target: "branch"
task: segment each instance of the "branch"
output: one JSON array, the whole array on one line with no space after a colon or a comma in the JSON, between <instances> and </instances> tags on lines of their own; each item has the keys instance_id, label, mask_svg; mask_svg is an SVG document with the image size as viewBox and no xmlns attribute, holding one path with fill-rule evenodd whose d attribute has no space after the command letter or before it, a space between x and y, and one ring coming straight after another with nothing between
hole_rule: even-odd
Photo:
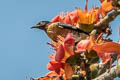
<instances>
[{"instance_id":1,"label":"branch","mask_svg":"<svg viewBox=\"0 0 120 80\"><path fill-rule=\"evenodd\" d=\"M118 59L118 61L117 65L111 68L110 72L106 72L97 77L98 78L92 79L95 80L112 80L117 77L120 77L120 59Z\"/></svg>"},{"instance_id":2,"label":"branch","mask_svg":"<svg viewBox=\"0 0 120 80\"><path fill-rule=\"evenodd\" d=\"M92 80L111 80L116 77L118 77L117 69L118 71L117 66L114 66L113 69L112 67L110 72L106 72L94 79Z\"/></svg>"},{"instance_id":3,"label":"branch","mask_svg":"<svg viewBox=\"0 0 120 80\"><path fill-rule=\"evenodd\" d=\"M94 25L96 29L97 28L105 27L106 24L108 24L116 18L120 13L120 9L117 9L115 10L109 14L107 15L97 23Z\"/></svg>"}]
</instances>

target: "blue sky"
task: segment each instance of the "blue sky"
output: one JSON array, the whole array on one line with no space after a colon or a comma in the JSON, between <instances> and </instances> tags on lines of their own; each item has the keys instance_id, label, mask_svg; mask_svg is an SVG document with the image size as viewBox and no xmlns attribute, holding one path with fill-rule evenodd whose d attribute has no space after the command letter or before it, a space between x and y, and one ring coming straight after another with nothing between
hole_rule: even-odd
<instances>
[{"instance_id":1,"label":"blue sky","mask_svg":"<svg viewBox=\"0 0 120 80\"><path fill-rule=\"evenodd\" d=\"M50 40L44 32L36 29L32 29L31 31L30 27L38 23L39 21L44 20L51 20L53 17L61 12L70 11L74 10L75 7L79 7L83 9L84 8L85 0L0 0L0 80L26 80L26 77L36 77L45 76L43 75L49 71L46 69L46 65L48 62L49 61L48 56L49 55L53 53L52 48L45 43L50 42ZM111 23L111 24L113 31L113 35L110 37L116 41L118 40L118 27L120 24L119 19L120 17L118 17L115 21ZM92 0L92 2L89 1L89 8L93 6L91 5L98 5L99 7L99 0Z\"/></svg>"}]
</instances>

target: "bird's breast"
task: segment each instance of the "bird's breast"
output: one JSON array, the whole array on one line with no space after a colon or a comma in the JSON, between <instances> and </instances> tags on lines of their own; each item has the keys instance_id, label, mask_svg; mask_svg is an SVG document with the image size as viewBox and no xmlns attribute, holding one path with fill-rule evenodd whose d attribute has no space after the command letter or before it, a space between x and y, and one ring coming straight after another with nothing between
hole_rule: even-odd
<instances>
[{"instance_id":1,"label":"bird's breast","mask_svg":"<svg viewBox=\"0 0 120 80\"><path fill-rule=\"evenodd\" d=\"M50 24L52 25L49 25L46 32L47 32L47 34L52 40L57 41L57 36L59 35L63 37L66 37L67 33L71 33L71 30L65 29L58 26L54 24Z\"/></svg>"}]
</instances>

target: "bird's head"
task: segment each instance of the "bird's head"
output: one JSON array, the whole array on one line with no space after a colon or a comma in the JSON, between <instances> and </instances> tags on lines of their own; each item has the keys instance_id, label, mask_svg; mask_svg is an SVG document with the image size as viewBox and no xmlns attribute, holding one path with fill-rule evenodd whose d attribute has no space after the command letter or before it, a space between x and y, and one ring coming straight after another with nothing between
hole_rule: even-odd
<instances>
[{"instance_id":1,"label":"bird's head","mask_svg":"<svg viewBox=\"0 0 120 80\"><path fill-rule=\"evenodd\" d=\"M33 28L37 28L43 30L45 30L45 26L49 23L51 22L48 21L40 21L38 24L30 28L32 29Z\"/></svg>"}]
</instances>

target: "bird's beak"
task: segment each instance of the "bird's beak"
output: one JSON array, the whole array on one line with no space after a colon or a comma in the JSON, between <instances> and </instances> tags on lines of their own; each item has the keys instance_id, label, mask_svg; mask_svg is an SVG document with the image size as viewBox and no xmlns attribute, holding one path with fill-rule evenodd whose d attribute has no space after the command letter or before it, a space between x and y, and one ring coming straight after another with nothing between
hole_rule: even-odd
<instances>
[{"instance_id":1,"label":"bird's beak","mask_svg":"<svg viewBox=\"0 0 120 80\"><path fill-rule=\"evenodd\" d=\"M31 29L35 28L39 28L39 25L34 25L36 26L32 26Z\"/></svg>"}]
</instances>

